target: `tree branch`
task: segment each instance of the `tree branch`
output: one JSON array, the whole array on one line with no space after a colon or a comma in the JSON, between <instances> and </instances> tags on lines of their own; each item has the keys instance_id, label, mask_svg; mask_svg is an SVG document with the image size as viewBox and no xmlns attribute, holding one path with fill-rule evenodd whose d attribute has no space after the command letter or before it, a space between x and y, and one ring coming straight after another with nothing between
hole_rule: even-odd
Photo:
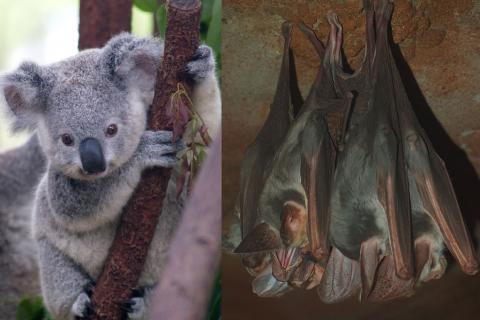
<instances>
[{"instance_id":1,"label":"tree branch","mask_svg":"<svg viewBox=\"0 0 480 320\"><path fill-rule=\"evenodd\" d=\"M116 320L122 317L121 303L128 300L137 284L145 262L150 243L153 237L160 214L171 170L161 169L152 169L144 172L140 183L126 207L107 261L93 291L92 298L94 313L89 319L103 319ZM157 73L155 92L149 124L149 128L153 130L170 130L169 120L166 114L166 108L171 96L177 89L177 85L180 81L186 89L190 91L190 85L181 78L185 65L195 52L199 43L200 0L173 0L167 2L168 19L163 60Z\"/></svg>"},{"instance_id":2,"label":"tree branch","mask_svg":"<svg viewBox=\"0 0 480 320\"><path fill-rule=\"evenodd\" d=\"M209 301L211 290L218 267L220 258L221 200L221 136L218 135L194 184L192 192L178 228L169 250L168 261L155 295L155 301L150 319L200 320L205 318L206 310Z\"/></svg>"},{"instance_id":3,"label":"tree branch","mask_svg":"<svg viewBox=\"0 0 480 320\"><path fill-rule=\"evenodd\" d=\"M101 47L113 36L123 31L130 31L131 25L132 0L80 0L80 7L79 41L78 46L80 50L91 48Z\"/></svg>"}]
</instances>

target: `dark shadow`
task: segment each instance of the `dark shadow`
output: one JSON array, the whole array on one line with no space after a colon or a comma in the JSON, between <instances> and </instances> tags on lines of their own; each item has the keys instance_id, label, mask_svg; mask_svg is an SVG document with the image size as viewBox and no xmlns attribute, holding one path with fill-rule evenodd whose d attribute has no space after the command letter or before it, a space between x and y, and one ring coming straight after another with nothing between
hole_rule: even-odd
<instances>
[{"instance_id":1,"label":"dark shadow","mask_svg":"<svg viewBox=\"0 0 480 320\"><path fill-rule=\"evenodd\" d=\"M414 111L421 125L426 132L439 156L444 160L451 179L461 209L466 223L471 235L473 235L475 224L479 217L477 212L480 210L480 180L473 165L469 160L465 152L455 144L441 124L434 115L419 87L411 70L402 54L398 45L392 45L392 52L408 96ZM389 42L394 44L391 31L389 32Z\"/></svg>"}]
</instances>

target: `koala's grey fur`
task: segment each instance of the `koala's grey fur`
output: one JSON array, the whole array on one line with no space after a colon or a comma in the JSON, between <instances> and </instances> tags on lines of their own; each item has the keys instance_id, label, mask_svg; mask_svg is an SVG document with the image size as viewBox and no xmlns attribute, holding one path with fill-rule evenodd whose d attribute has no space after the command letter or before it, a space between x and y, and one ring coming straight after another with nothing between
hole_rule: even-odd
<instances>
[{"instance_id":1,"label":"koala's grey fur","mask_svg":"<svg viewBox=\"0 0 480 320\"><path fill-rule=\"evenodd\" d=\"M8 151L0 155L0 319L14 319L19 300L26 295L37 295L40 291L38 279L38 270L36 260L36 251L30 234L31 214L36 187L45 169L46 160L40 149L37 137L33 136L25 145Z\"/></svg>"},{"instance_id":2,"label":"koala's grey fur","mask_svg":"<svg viewBox=\"0 0 480 320\"><path fill-rule=\"evenodd\" d=\"M138 38L125 33L112 38L104 48L86 50L69 59L44 67L31 63L24 63L14 72L1 77L1 91L15 118L14 126L17 130L26 128L35 130L41 149L47 160L47 168L37 189L32 227L38 250L42 291L45 303L55 319L70 319L87 313L89 299L84 289L99 276L115 234L121 212L139 181L143 169L154 166L172 167L177 162L174 153L182 146L171 143L171 133L145 131L147 112L152 101L156 70L163 53L163 43L157 39ZM220 128L220 97L215 71L215 62L210 48L201 45L196 56L187 66L187 72L195 82L193 97L194 107L206 122L212 136ZM161 218L156 230L139 283L139 287L150 287L155 285L163 268L169 242L179 218L183 204L176 198L175 176L179 174L176 167L168 187ZM95 175L86 172L79 154L79 143L93 137L101 146L106 163L106 170ZM149 299L131 299L130 319L144 319ZM113 123L117 124L118 132L114 137L106 137L105 128ZM73 146L65 145L61 139L66 133L73 137Z\"/></svg>"}]
</instances>

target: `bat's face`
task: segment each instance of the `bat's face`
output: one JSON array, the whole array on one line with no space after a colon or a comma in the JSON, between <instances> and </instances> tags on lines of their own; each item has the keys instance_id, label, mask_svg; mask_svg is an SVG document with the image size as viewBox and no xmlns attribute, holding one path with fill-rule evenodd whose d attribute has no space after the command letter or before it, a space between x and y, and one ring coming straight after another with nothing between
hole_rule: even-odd
<instances>
[{"instance_id":1,"label":"bat's face","mask_svg":"<svg viewBox=\"0 0 480 320\"><path fill-rule=\"evenodd\" d=\"M306 211L304 207L296 202L292 201L288 201L284 204L281 217L282 219L280 231L280 236L285 247L289 248L300 247L304 245L308 242L307 233L307 221L308 219Z\"/></svg>"},{"instance_id":2,"label":"bat's face","mask_svg":"<svg viewBox=\"0 0 480 320\"><path fill-rule=\"evenodd\" d=\"M299 266L302 261L302 252L301 248L305 246L308 242L307 233L307 215L304 207L293 201L288 201L284 203L282 210L281 219L280 235L282 246L272 253L272 265L273 273L278 280L283 281L287 281L292 273Z\"/></svg>"},{"instance_id":3,"label":"bat's face","mask_svg":"<svg viewBox=\"0 0 480 320\"><path fill-rule=\"evenodd\" d=\"M302 287L310 289L318 285L322 279L324 268L310 259L310 247L307 230L308 224L308 218L306 208L294 201L287 201L283 207L281 228L280 229L280 235L283 246L272 252L271 256L272 272L276 279L280 281L284 281L295 287Z\"/></svg>"},{"instance_id":4,"label":"bat's face","mask_svg":"<svg viewBox=\"0 0 480 320\"><path fill-rule=\"evenodd\" d=\"M265 222L259 224L249 233L245 236L241 244L237 247L236 252L242 254L242 262L250 274L257 278L268 279L264 276L267 269L277 281L296 287L304 287L309 289L319 284L323 274L324 268L313 262L310 258L310 247L307 230L308 224L308 217L306 209L304 205L292 200L288 200L283 205L281 211L278 216L280 217L280 225L279 229L272 226L272 224ZM264 283L272 283L270 281L256 281L257 285ZM261 292L261 288L256 288Z\"/></svg>"}]
</instances>

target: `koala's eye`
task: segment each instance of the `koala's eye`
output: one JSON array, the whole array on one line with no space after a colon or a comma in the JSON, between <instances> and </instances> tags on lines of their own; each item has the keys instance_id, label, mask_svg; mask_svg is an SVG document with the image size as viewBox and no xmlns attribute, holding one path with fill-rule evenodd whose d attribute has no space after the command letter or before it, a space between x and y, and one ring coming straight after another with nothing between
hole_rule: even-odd
<instances>
[{"instance_id":1,"label":"koala's eye","mask_svg":"<svg viewBox=\"0 0 480 320\"><path fill-rule=\"evenodd\" d=\"M69 134L63 134L61 137L61 139L64 144L64 145L68 146L72 146L74 142L73 137Z\"/></svg>"},{"instance_id":2,"label":"koala's eye","mask_svg":"<svg viewBox=\"0 0 480 320\"><path fill-rule=\"evenodd\" d=\"M111 124L107 127L106 131L106 135L110 137L114 136L117 133L118 129L117 125L113 124Z\"/></svg>"}]
</instances>

